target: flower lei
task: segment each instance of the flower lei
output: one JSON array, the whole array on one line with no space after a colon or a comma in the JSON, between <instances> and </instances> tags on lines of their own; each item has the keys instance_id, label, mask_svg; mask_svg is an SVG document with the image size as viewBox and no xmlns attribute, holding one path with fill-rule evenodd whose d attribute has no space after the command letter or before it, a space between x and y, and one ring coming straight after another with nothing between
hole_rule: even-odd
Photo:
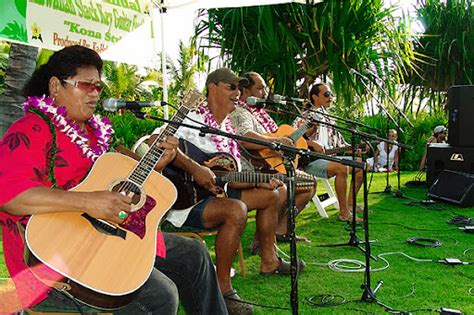
<instances>
[{"instance_id":1,"label":"flower lei","mask_svg":"<svg viewBox=\"0 0 474 315\"><path fill-rule=\"evenodd\" d=\"M89 138L86 132L79 127L72 119L67 118L67 112L65 107L60 107L53 105L54 101L53 99L45 96L41 97L36 96L34 97L28 97L23 104L23 109L25 113L31 108L34 108L40 111L46 115L51 119L51 123L58 128L58 130L69 138L71 142L78 146L84 156L93 162L101 155L109 150L111 136L114 131L113 131L110 120L106 117L102 118L98 115L94 115L85 122L93 129L93 133L97 138L97 144L94 146L89 146Z\"/></svg>"},{"instance_id":2,"label":"flower lei","mask_svg":"<svg viewBox=\"0 0 474 315\"><path fill-rule=\"evenodd\" d=\"M270 116L263 108L259 108L256 106L251 106L243 102L242 106L250 112L261 125L265 128L266 132L271 133L275 132L278 128L274 121Z\"/></svg>"},{"instance_id":3,"label":"flower lei","mask_svg":"<svg viewBox=\"0 0 474 315\"><path fill-rule=\"evenodd\" d=\"M240 162L240 152L238 144L235 140L228 138L212 134L210 137L216 147L217 151L229 153L230 154ZM204 116L204 123L209 126L216 129L221 129L219 125L212 114L207 106L201 105L198 109L199 113ZM236 130L231 121L227 116L222 123L225 127L225 131L232 134L236 134Z\"/></svg>"}]
</instances>

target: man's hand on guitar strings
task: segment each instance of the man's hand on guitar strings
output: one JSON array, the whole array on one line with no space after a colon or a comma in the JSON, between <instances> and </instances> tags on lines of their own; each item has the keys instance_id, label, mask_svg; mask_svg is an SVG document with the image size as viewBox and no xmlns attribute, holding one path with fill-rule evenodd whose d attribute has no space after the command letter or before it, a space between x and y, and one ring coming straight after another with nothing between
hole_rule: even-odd
<instances>
[{"instance_id":1,"label":"man's hand on guitar strings","mask_svg":"<svg viewBox=\"0 0 474 315\"><path fill-rule=\"evenodd\" d=\"M113 222L117 223L121 223L125 220L119 217L119 213L122 211L129 213L131 210L131 205L132 201L131 197L116 192L106 191L98 191L94 192L87 192L81 193L88 195L84 198L85 204L84 208L86 213L93 217L98 219L102 219Z\"/></svg>"}]
</instances>

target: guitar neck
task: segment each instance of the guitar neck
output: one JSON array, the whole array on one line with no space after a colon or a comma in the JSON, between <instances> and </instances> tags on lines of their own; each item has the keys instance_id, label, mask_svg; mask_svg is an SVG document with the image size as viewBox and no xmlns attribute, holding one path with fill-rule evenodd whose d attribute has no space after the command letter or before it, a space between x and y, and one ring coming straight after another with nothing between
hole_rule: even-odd
<instances>
[{"instance_id":1,"label":"guitar neck","mask_svg":"<svg viewBox=\"0 0 474 315\"><path fill-rule=\"evenodd\" d=\"M183 99L182 104L176 112L170 122L158 136L152 144L149 150L142 158L130 174L128 179L140 186L145 182L161 158L165 150L157 146L166 139L167 136L173 136L179 127L176 123L180 123L185 119L187 114L194 108L201 103L204 99L200 93L191 90Z\"/></svg>"},{"instance_id":2,"label":"guitar neck","mask_svg":"<svg viewBox=\"0 0 474 315\"><path fill-rule=\"evenodd\" d=\"M223 172L215 171L216 176L219 181L224 182L229 182L252 183L268 183L274 178L283 181L287 179L286 175L280 174L269 174L253 172Z\"/></svg>"},{"instance_id":3,"label":"guitar neck","mask_svg":"<svg viewBox=\"0 0 474 315\"><path fill-rule=\"evenodd\" d=\"M353 147L351 146L344 146L342 147L341 147L330 149L325 150L325 154L329 155L334 154L343 153L351 149Z\"/></svg>"},{"instance_id":4,"label":"guitar neck","mask_svg":"<svg viewBox=\"0 0 474 315\"><path fill-rule=\"evenodd\" d=\"M309 120L292 133L289 137L294 143L306 133L313 123L311 120Z\"/></svg>"}]
</instances>

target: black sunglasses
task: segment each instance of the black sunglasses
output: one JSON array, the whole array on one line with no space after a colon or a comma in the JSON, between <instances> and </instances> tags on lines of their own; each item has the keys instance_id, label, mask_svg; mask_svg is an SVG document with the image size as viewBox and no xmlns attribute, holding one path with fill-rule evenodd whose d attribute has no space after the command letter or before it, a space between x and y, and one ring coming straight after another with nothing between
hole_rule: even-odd
<instances>
[{"instance_id":1,"label":"black sunglasses","mask_svg":"<svg viewBox=\"0 0 474 315\"><path fill-rule=\"evenodd\" d=\"M232 90L233 91L238 89L238 85L231 83L229 83L227 87L228 90Z\"/></svg>"},{"instance_id":2,"label":"black sunglasses","mask_svg":"<svg viewBox=\"0 0 474 315\"><path fill-rule=\"evenodd\" d=\"M325 97L333 97L334 95L331 91L327 91L322 95Z\"/></svg>"}]
</instances>

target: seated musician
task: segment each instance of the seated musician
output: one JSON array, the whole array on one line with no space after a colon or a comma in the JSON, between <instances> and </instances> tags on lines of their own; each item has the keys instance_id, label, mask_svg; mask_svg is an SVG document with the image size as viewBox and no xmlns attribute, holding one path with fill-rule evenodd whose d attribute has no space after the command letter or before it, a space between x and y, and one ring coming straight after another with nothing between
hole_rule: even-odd
<instances>
[{"instance_id":1,"label":"seated musician","mask_svg":"<svg viewBox=\"0 0 474 315\"><path fill-rule=\"evenodd\" d=\"M247 85L242 86L242 94L239 106L229 115L233 123L236 128L237 134L247 137L268 142L276 142L290 146L294 146L293 141L289 138L290 134L282 136L278 135L270 135L278 130L278 126L265 110L256 106L252 106L245 103L248 97L266 98L267 94L267 87L265 82L261 75L255 72L249 72L243 75L248 81ZM281 208L278 219L278 224L276 230L276 240L282 242L289 242L289 236L287 231L288 223L288 218L286 205L287 195L286 187L283 186L278 189L281 203ZM309 186L304 189L296 189L295 200L295 205L298 213L303 210L306 205L311 199L315 192L315 186ZM254 157L249 154L245 154L243 150L242 165L244 170L248 170L255 171L255 167L252 163ZM248 142L241 142L241 144L246 150L258 150L265 149L268 147ZM255 239L250 248L254 249L259 246ZM308 241L306 238L297 236L296 239L302 241Z\"/></svg>"},{"instance_id":2,"label":"seated musician","mask_svg":"<svg viewBox=\"0 0 474 315\"><path fill-rule=\"evenodd\" d=\"M84 304L71 298L63 277L41 263L29 269L22 254L25 246L23 233L30 216L55 212L83 212L93 217L118 224L124 222L131 209L132 198L109 190L85 192L67 191L80 183L99 156L108 151L111 135L113 131L109 120L94 114L102 87L100 79L103 65L101 58L95 51L81 46L70 46L54 53L46 64L36 70L24 88L23 94L28 97L24 104L25 115L12 124L0 143L0 221L2 225L4 254L7 267L17 289L17 300L0 301L2 306L9 305L2 313L26 308L44 301L59 308L72 307L82 308ZM176 314L180 298L187 313L214 314L226 314L226 307L218 285L212 262L205 248L197 241L170 234L157 232L157 253L151 273L131 303L120 309L114 311L118 314ZM160 145L165 151L157 166L160 170L175 157L177 138L170 137ZM40 278L31 271L39 271L45 276ZM107 262L104 262L104 268L101 272L107 269Z\"/></svg>"},{"instance_id":3,"label":"seated musician","mask_svg":"<svg viewBox=\"0 0 474 315\"><path fill-rule=\"evenodd\" d=\"M348 173L351 173L351 168L340 163L330 161L322 159L318 159L304 167L305 171L317 177L324 178L329 178L335 176L335 186L336 194L339 204L339 219L345 221L349 221L353 218L351 212L353 203L352 198L352 183L350 186L349 193L347 196L347 183ZM324 153L326 149L330 149L349 146L342 136L339 131L332 127L321 124L314 124L306 133L307 142L309 147L314 151L320 153ZM318 119L334 124L334 120L324 114L332 103L333 95L328 86L324 83L315 84L311 89L309 96L311 103L309 109L296 119L293 125L296 128L307 122L308 117L316 112L320 112ZM356 176L355 180L356 190L356 194L359 190L363 180L362 170L356 168Z\"/></svg>"},{"instance_id":4,"label":"seated musician","mask_svg":"<svg viewBox=\"0 0 474 315\"><path fill-rule=\"evenodd\" d=\"M215 245L217 275L221 291L222 291L230 314L247 314L252 313L252 308L247 304L239 302L240 298L235 289L233 289L230 276L231 264L239 245L241 235L246 223L248 211L256 209L257 235L261 245L261 252L260 275L290 274L290 265L275 254L274 239L277 216L280 209L279 197L276 189L283 184L278 180L272 180L268 183L229 183L227 187L226 198L210 196L200 201L187 209L170 211L167 220L177 227L185 226L201 229L218 229ZM240 95L239 84L244 79L237 76L230 70L226 68L220 68L210 73L206 79L207 101L195 112L191 112L183 122L187 124L206 125L235 135L235 128L227 115L234 110ZM224 152L230 154L236 161L240 171L240 152L237 141L217 135L209 135L201 136L198 130L180 127L176 135L191 143L205 153ZM199 164L179 150L174 165L192 174L197 183L217 195L221 193L221 187L216 185L215 174L207 167Z\"/></svg>"},{"instance_id":5,"label":"seated musician","mask_svg":"<svg viewBox=\"0 0 474 315\"><path fill-rule=\"evenodd\" d=\"M395 170L398 165L398 147L399 146L384 142L380 142L377 146L374 153L374 157L366 159L366 161L369 165L371 170L375 172L387 171L391 172ZM398 132L394 129L390 129L388 133L388 139L394 141L398 140Z\"/></svg>"}]
</instances>

